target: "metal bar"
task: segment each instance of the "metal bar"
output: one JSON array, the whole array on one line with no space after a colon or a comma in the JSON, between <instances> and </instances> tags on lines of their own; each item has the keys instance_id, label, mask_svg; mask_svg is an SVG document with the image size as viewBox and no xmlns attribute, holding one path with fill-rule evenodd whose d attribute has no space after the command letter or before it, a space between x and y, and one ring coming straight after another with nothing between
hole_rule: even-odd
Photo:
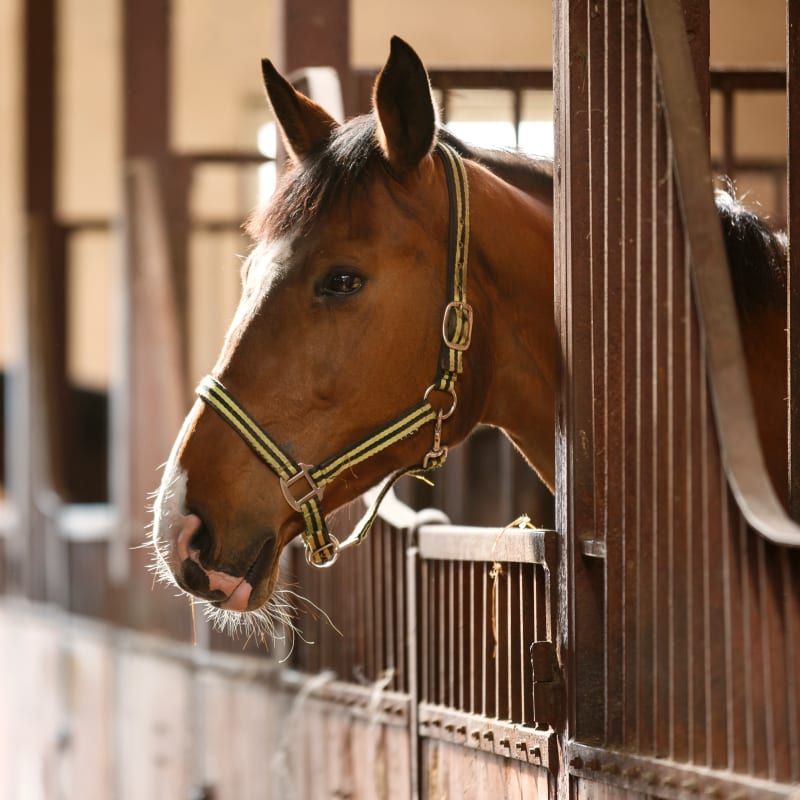
<instances>
[{"instance_id":1,"label":"metal bar","mask_svg":"<svg viewBox=\"0 0 800 800\"><path fill-rule=\"evenodd\" d=\"M425 611L426 601L424 574L420 568L419 550L414 546L409 546L406 551L405 566L405 578L407 589L407 623L406 634L407 676L409 696L409 754L410 768L409 780L411 800L418 800L420 793L420 764L421 760L419 730L419 709L421 700L426 694L424 685L420 687L420 678L425 667L427 654L424 619L422 615ZM422 654L418 650L418 643L422 644ZM422 582L418 582L422 574Z\"/></svg>"},{"instance_id":2,"label":"metal bar","mask_svg":"<svg viewBox=\"0 0 800 800\"><path fill-rule=\"evenodd\" d=\"M476 589L475 582L475 572L477 565L473 562L469 564L469 617L473 630L469 638L469 673L471 677L469 684L469 703L467 707L467 711L474 712L477 710L476 701L476 687L478 683L476 672L476 651L477 647L475 625L475 593Z\"/></svg>"},{"instance_id":3,"label":"metal bar","mask_svg":"<svg viewBox=\"0 0 800 800\"><path fill-rule=\"evenodd\" d=\"M541 564L546 564L548 544L558 540L558 533L552 530L536 529L472 527L468 526L434 524L422 526L418 532L418 546L422 558L434 560L473 561L506 561Z\"/></svg>"},{"instance_id":4,"label":"metal bar","mask_svg":"<svg viewBox=\"0 0 800 800\"><path fill-rule=\"evenodd\" d=\"M527 70L497 70L441 69L433 68L428 71L433 87L446 91L453 89L497 89L546 91L553 88L553 73L550 69ZM786 69L778 66L729 66L715 65L708 70L709 87L711 91L757 92L784 91L786 84ZM364 98L368 98L376 74L376 70L356 70L353 74L358 84L367 87Z\"/></svg>"},{"instance_id":5,"label":"metal bar","mask_svg":"<svg viewBox=\"0 0 800 800\"><path fill-rule=\"evenodd\" d=\"M694 765L683 765L653 757L629 754L571 741L566 746L565 760L569 767L569 773L576 778L583 778L593 783L611 784L617 789L626 789L634 796L677 798L693 796L758 798L760 800L789 800L796 796L796 786L774 782L750 775L737 775L724 770L717 771ZM617 796L609 794L600 796Z\"/></svg>"},{"instance_id":6,"label":"metal bar","mask_svg":"<svg viewBox=\"0 0 800 800\"><path fill-rule=\"evenodd\" d=\"M491 601L491 593L488 584L488 565L484 565L482 572L482 602L481 625L482 630L481 643L481 661L483 665L481 687L481 712L484 716L489 714L489 707L488 702L489 696L488 677L490 673L489 666L488 642L491 634L489 626L490 614L487 607Z\"/></svg>"},{"instance_id":7,"label":"metal bar","mask_svg":"<svg viewBox=\"0 0 800 800\"><path fill-rule=\"evenodd\" d=\"M438 644L435 661L438 667L438 675L436 701L444 706L446 702L448 682L446 666L446 635L445 630L446 622L445 618L446 600L445 562L439 560L436 565L436 573L438 588L436 604L437 609L435 631L439 634L436 638Z\"/></svg>"},{"instance_id":8,"label":"metal bar","mask_svg":"<svg viewBox=\"0 0 800 800\"><path fill-rule=\"evenodd\" d=\"M800 546L800 528L785 512L769 479L757 430L721 230L716 214L711 189L706 133L680 6L676 0L645 0L653 46L656 53L667 122L672 133L675 165L685 229L691 245L695 295L708 355L709 375L718 434L729 481L740 509L754 529L778 545Z\"/></svg>"},{"instance_id":9,"label":"metal bar","mask_svg":"<svg viewBox=\"0 0 800 800\"><path fill-rule=\"evenodd\" d=\"M456 706L455 691L455 678L456 658L455 651L456 645L455 572L456 564L451 560L447 565L447 603L446 607L447 613L447 637L448 643L446 667L447 685L446 701L448 706L452 707Z\"/></svg>"},{"instance_id":10,"label":"metal bar","mask_svg":"<svg viewBox=\"0 0 800 800\"><path fill-rule=\"evenodd\" d=\"M472 673L466 674L466 657L465 648L466 642L465 607L464 572L470 565L459 563L457 567L458 581L458 590L457 594L458 602L457 625L456 635L458 652L457 656L458 690L457 708L465 709L465 686L472 681Z\"/></svg>"},{"instance_id":11,"label":"metal bar","mask_svg":"<svg viewBox=\"0 0 800 800\"><path fill-rule=\"evenodd\" d=\"M528 712L529 699L532 699L532 682L528 682L526 665L529 660L528 656L530 643L535 641L535 635L529 635L531 621L535 620L535 609L532 603L525 602L531 598L526 591L528 568L532 571L534 567L524 567L521 563L518 567L517 605L516 616L518 623L518 645L516 649L517 664L515 668L519 671L518 684L519 719L523 724L531 721Z\"/></svg>"},{"instance_id":12,"label":"metal bar","mask_svg":"<svg viewBox=\"0 0 800 800\"><path fill-rule=\"evenodd\" d=\"M543 767L554 773L558 772L559 766L558 754L555 745L555 734L549 730L542 731L484 716L451 709L446 709L427 703L421 703L419 708L420 720L420 735L426 738L449 742L456 745L526 762L532 766Z\"/></svg>"},{"instance_id":13,"label":"metal bar","mask_svg":"<svg viewBox=\"0 0 800 800\"><path fill-rule=\"evenodd\" d=\"M644 735L643 746L649 750L658 748L657 705L655 700L657 681L658 592L657 545L662 533L658 501L659 477L658 441L656 436L658 399L657 386L655 311L658 302L655 292L657 269L657 241L658 219L654 188L658 181L655 163L656 141L656 81L652 54L644 29L644 18L640 15L640 54L642 73L642 90L638 113L640 132L638 145L641 156L641 167L639 179L639 202L642 209L639 232L642 270L640 297L640 312L643 317L638 334L641 343L639 351L642 399L643 451L642 488L647 532L642 541L642 563L639 591L643 599L640 626L646 637L642 643L640 672L642 679L640 689L642 728Z\"/></svg>"},{"instance_id":14,"label":"metal bar","mask_svg":"<svg viewBox=\"0 0 800 800\"><path fill-rule=\"evenodd\" d=\"M787 107L787 198L786 215L789 241L787 275L787 308L788 330L789 389L788 409L789 419L788 437L789 441L789 510L795 520L800 520L800 0L787 0L787 78L786 85Z\"/></svg>"}]
</instances>

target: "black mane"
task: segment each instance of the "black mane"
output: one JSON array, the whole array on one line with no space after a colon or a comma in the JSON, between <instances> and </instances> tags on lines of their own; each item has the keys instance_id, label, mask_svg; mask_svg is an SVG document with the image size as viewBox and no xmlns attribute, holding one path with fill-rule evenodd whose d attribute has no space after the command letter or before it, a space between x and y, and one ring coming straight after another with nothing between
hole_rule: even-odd
<instances>
[{"instance_id":1,"label":"black mane","mask_svg":"<svg viewBox=\"0 0 800 800\"><path fill-rule=\"evenodd\" d=\"M358 190L367 187L376 176L388 185L393 179L378 142L376 122L373 115L364 115L353 119L336 129L324 146L304 159L302 163L292 165L281 180L268 206L255 212L249 219L245 228L254 240L284 235L294 229L305 235L315 221L323 218L344 193L349 199ZM549 159L529 158L513 151L491 150L468 146L444 128L439 128L438 136L464 157L482 164L503 179L552 203L553 182L552 163Z\"/></svg>"},{"instance_id":2,"label":"black mane","mask_svg":"<svg viewBox=\"0 0 800 800\"><path fill-rule=\"evenodd\" d=\"M786 240L784 234L773 231L766 221L748 208L728 190L718 190L715 194L716 206L722 227L736 302L740 313L750 313L771 309L786 310Z\"/></svg>"},{"instance_id":3,"label":"black mane","mask_svg":"<svg viewBox=\"0 0 800 800\"><path fill-rule=\"evenodd\" d=\"M530 194L552 203L553 193L553 162L550 158L529 156L515 150L489 149L474 147L461 141L446 129L440 129L439 138L450 145L463 157L481 164L503 180Z\"/></svg>"}]
</instances>

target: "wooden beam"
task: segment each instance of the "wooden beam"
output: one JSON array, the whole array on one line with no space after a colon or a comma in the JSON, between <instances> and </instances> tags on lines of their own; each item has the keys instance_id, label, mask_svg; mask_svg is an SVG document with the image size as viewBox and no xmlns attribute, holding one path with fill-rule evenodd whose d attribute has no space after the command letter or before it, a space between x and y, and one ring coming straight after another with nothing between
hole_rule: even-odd
<instances>
[{"instance_id":1,"label":"wooden beam","mask_svg":"<svg viewBox=\"0 0 800 800\"><path fill-rule=\"evenodd\" d=\"M349 45L349 0L284 0L281 4L281 37L282 65L286 72L313 66L332 66L337 70L342 90L343 103L346 116L355 113L353 106Z\"/></svg>"}]
</instances>

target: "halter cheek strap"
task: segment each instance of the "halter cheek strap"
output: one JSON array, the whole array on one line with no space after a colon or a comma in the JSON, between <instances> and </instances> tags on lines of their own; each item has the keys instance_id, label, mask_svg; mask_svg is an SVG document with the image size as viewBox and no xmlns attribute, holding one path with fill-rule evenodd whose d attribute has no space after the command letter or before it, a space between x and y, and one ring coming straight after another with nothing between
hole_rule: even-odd
<instances>
[{"instance_id":1,"label":"halter cheek strap","mask_svg":"<svg viewBox=\"0 0 800 800\"><path fill-rule=\"evenodd\" d=\"M209 405L235 430L262 461L278 477L286 504L303 516L306 557L309 563L318 567L331 567L342 549L359 543L367 535L384 497L401 476L440 467L447 458L448 448L442 444L443 423L455 410L457 402L456 383L463 369L463 354L470 346L473 323L473 311L467 300L467 257L469 241L469 204L467 176L462 159L450 145L438 142L436 151L444 166L449 200L448 269L448 301L442 319L442 338L437 375L419 403L381 428L316 466L298 462L273 440L215 377L206 376L195 391ZM340 543L328 532L321 506L325 487L340 474L415 433L430 422L434 423L432 446L421 463L401 470L390 476L367 512L349 537ZM446 393L451 397L449 408L436 409L428 399L435 392Z\"/></svg>"}]
</instances>

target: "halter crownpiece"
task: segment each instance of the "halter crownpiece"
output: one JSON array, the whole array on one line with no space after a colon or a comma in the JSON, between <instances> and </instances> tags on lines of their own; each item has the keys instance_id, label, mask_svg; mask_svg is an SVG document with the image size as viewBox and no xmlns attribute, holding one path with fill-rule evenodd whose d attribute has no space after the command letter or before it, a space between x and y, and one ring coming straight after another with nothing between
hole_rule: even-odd
<instances>
[{"instance_id":1,"label":"halter crownpiece","mask_svg":"<svg viewBox=\"0 0 800 800\"><path fill-rule=\"evenodd\" d=\"M305 528L303 536L308 564L318 567L331 567L341 550L361 542L369 531L384 497L401 476L441 467L447 458L448 448L442 444L442 424L454 413L457 403L456 382L463 369L463 354L470 347L473 325L473 311L467 300L467 257L469 242L469 198L466 171L460 155L449 145L439 141L435 149L444 166L449 200L448 271L448 302L443 313L442 338L437 375L419 403L400 416L351 446L315 466L296 461L272 439L216 378L206 375L195 392L235 430L261 460L278 477L283 495L288 505L303 516ZM348 538L340 543L328 532L321 506L325 486L340 474L396 443L416 433L429 422L434 422L433 444L420 465L411 466L393 473L385 483L365 515ZM437 409L429 402L429 396L436 391L451 395L449 408Z\"/></svg>"}]
</instances>

